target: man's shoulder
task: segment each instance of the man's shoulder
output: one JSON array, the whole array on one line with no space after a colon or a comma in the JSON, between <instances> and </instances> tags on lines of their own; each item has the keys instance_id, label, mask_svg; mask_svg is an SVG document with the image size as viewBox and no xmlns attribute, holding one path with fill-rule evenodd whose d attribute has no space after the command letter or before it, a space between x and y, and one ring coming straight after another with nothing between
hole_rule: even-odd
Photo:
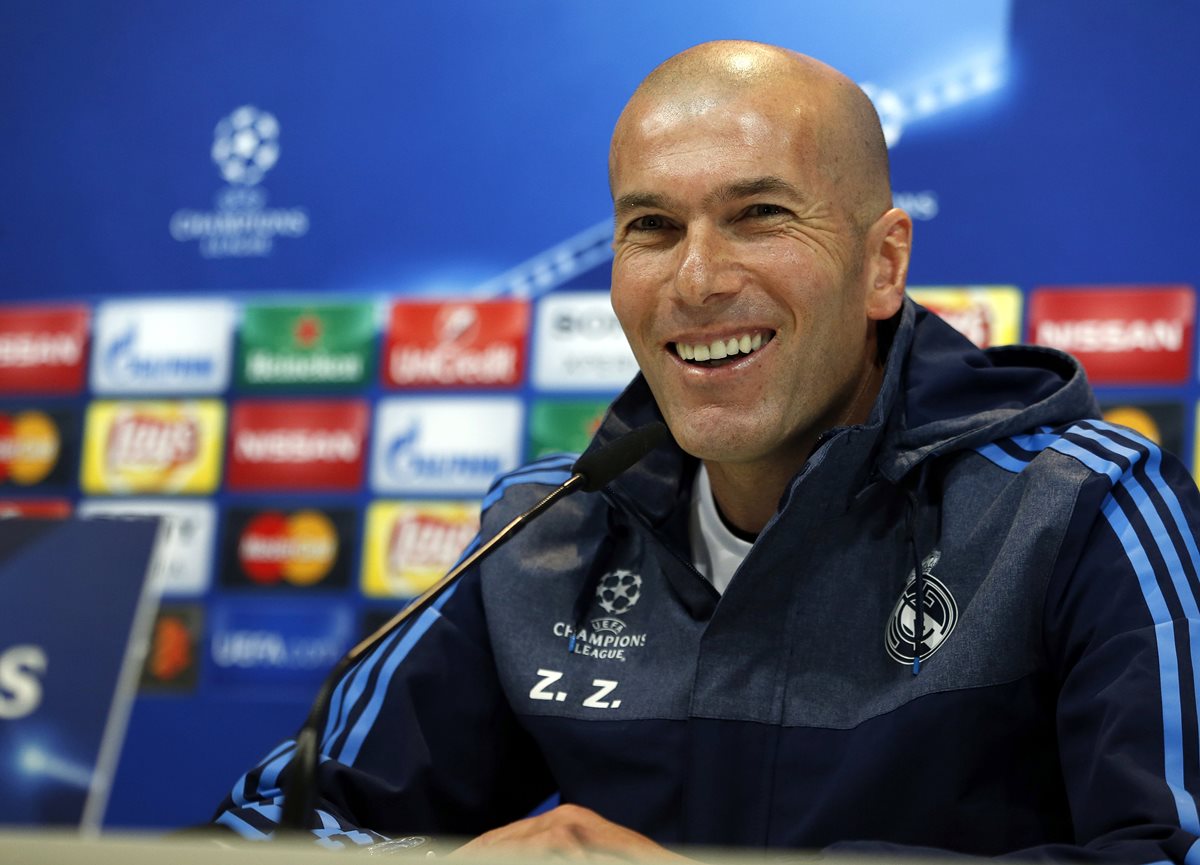
<instances>
[{"instance_id":1,"label":"man's shoulder","mask_svg":"<svg viewBox=\"0 0 1200 865\"><path fill-rule=\"evenodd\" d=\"M572 453L555 453L540 457L495 477L481 503L481 511L486 514L490 512L521 512L534 504L553 488L565 483L572 476L572 468L580 455Z\"/></svg>"},{"instance_id":2,"label":"man's shoulder","mask_svg":"<svg viewBox=\"0 0 1200 865\"><path fill-rule=\"evenodd\" d=\"M1177 457L1162 448L1160 444L1138 431L1100 419L1084 418L1054 426L1044 426L1027 432L998 439L976 447L974 451L1001 468L1016 474L1023 473L1033 467L1040 468L1064 458L1086 469L1094 476L1113 486L1132 473L1177 473L1182 465Z\"/></svg>"}]
</instances>

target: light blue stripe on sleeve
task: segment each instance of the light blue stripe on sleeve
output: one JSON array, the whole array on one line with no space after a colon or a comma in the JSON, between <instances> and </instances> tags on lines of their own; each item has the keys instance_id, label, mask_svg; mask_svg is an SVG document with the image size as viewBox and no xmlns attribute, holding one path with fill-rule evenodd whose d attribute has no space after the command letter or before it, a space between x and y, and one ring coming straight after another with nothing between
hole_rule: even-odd
<instances>
[{"instance_id":1,"label":"light blue stripe on sleeve","mask_svg":"<svg viewBox=\"0 0 1200 865\"><path fill-rule=\"evenodd\" d=\"M1154 623L1154 632L1158 653L1161 695L1164 751L1164 777L1175 800L1180 826L1194 834L1200 834L1200 819L1194 801L1184 785L1182 718L1179 669L1174 640L1175 628L1149 561L1132 525L1110 494L1102 511L1118 537L1135 572Z\"/></svg>"},{"instance_id":2,"label":"light blue stripe on sleeve","mask_svg":"<svg viewBox=\"0 0 1200 865\"><path fill-rule=\"evenodd\" d=\"M519 484L530 484L537 483L556 486L565 482L570 476L569 472L561 469L547 469L545 470L507 477L500 481L486 496L481 506L484 511L496 503L509 487Z\"/></svg>"},{"instance_id":3,"label":"light blue stripe on sleeve","mask_svg":"<svg viewBox=\"0 0 1200 865\"><path fill-rule=\"evenodd\" d=\"M244 838L250 840L267 840L271 834L264 832L248 823L230 811L225 811L215 822L231 829Z\"/></svg>"},{"instance_id":4,"label":"light blue stripe on sleeve","mask_svg":"<svg viewBox=\"0 0 1200 865\"><path fill-rule=\"evenodd\" d=\"M386 638L382 644L361 661L353 675L343 680L348 686L344 699L331 706L328 714L325 733L322 740L325 746L323 750L328 751L336 739L341 736L353 708L357 704L366 688L374 668L400 638L400 632L394 632Z\"/></svg>"},{"instance_id":5,"label":"light blue stripe on sleeve","mask_svg":"<svg viewBox=\"0 0 1200 865\"><path fill-rule=\"evenodd\" d=\"M1164 751L1164 776L1175 802L1180 826L1194 834L1200 834L1200 820L1195 803L1185 786L1183 770L1183 743L1179 669L1174 640L1175 628L1152 566L1132 524L1111 493L1105 500L1102 511L1126 553L1127 558L1134 570L1153 622L1158 658L1161 695ZM1113 479L1115 485L1124 473L1119 465L1091 452L1074 442L1064 439L1052 445L1054 449L1079 460L1092 469ZM1156 544L1162 553L1164 537L1153 532Z\"/></svg>"},{"instance_id":6,"label":"light blue stripe on sleeve","mask_svg":"<svg viewBox=\"0 0 1200 865\"><path fill-rule=\"evenodd\" d=\"M435 621L440 618L440 609L456 591L456 585L442 595L431 607L426 609L404 632L401 640L394 650L388 654L366 707L350 731L345 743L334 758L346 765L353 765L365 738L377 718L393 675L400 664Z\"/></svg>"},{"instance_id":7,"label":"light blue stripe on sleeve","mask_svg":"<svg viewBox=\"0 0 1200 865\"><path fill-rule=\"evenodd\" d=\"M977 448L977 452L998 466L1014 473L1019 473L1029 464L1012 456L992 442Z\"/></svg>"},{"instance_id":8,"label":"light blue stripe on sleeve","mask_svg":"<svg viewBox=\"0 0 1200 865\"><path fill-rule=\"evenodd\" d=\"M1011 440L1024 450L1036 452L1039 452L1049 447L1061 437L1058 433L1041 432L1039 433L1012 436Z\"/></svg>"}]
</instances>

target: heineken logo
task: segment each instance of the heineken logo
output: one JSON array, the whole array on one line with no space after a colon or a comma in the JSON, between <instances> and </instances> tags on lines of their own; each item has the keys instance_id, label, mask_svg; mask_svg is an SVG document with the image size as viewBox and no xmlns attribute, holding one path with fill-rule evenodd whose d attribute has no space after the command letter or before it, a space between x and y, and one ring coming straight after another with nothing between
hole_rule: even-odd
<instances>
[{"instance_id":1,"label":"heineken logo","mask_svg":"<svg viewBox=\"0 0 1200 865\"><path fill-rule=\"evenodd\" d=\"M316 306L289 306L269 305L251 306L246 311L242 328L238 374L240 384L251 388L283 385L357 387L365 385L371 374L371 351L374 335L374 312L371 304L324 304Z\"/></svg>"}]
</instances>

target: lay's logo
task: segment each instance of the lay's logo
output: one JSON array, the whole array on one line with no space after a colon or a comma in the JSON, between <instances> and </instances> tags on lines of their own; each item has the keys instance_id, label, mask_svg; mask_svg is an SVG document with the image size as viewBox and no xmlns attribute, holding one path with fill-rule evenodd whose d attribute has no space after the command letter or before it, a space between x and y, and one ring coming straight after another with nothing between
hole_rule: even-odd
<instances>
[{"instance_id":1,"label":"lay's logo","mask_svg":"<svg viewBox=\"0 0 1200 865\"><path fill-rule=\"evenodd\" d=\"M371 505L368 513L363 572L363 590L366 595L378 597L406 597L421 594L450 569L477 533L479 525L478 504L464 501L420 502L378 501Z\"/></svg>"},{"instance_id":2,"label":"lay's logo","mask_svg":"<svg viewBox=\"0 0 1200 865\"><path fill-rule=\"evenodd\" d=\"M58 425L46 412L35 410L27 410L14 413L0 412L0 484L13 484L19 486L30 486L42 483L48 479L58 463L62 449Z\"/></svg>"},{"instance_id":3,"label":"lay's logo","mask_svg":"<svg viewBox=\"0 0 1200 865\"><path fill-rule=\"evenodd\" d=\"M133 412L117 418L110 427L104 451L106 468L113 470L167 472L194 460L198 452L199 427L197 421L190 417L165 418Z\"/></svg>"},{"instance_id":4,"label":"lay's logo","mask_svg":"<svg viewBox=\"0 0 1200 865\"><path fill-rule=\"evenodd\" d=\"M1008 286L973 286L969 287L910 287L907 292L915 301L935 313L980 348L1017 343L1020 337L1020 328L1022 296L1019 288Z\"/></svg>"},{"instance_id":5,"label":"lay's logo","mask_svg":"<svg viewBox=\"0 0 1200 865\"><path fill-rule=\"evenodd\" d=\"M208 493L217 489L225 408L216 400L191 401L95 402L88 409L81 485L88 493Z\"/></svg>"}]
</instances>

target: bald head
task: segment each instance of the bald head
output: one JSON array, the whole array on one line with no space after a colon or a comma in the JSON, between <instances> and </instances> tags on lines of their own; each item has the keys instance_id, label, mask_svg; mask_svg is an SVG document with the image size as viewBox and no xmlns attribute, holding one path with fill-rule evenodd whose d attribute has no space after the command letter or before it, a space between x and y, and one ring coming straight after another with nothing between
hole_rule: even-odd
<instances>
[{"instance_id":1,"label":"bald head","mask_svg":"<svg viewBox=\"0 0 1200 865\"><path fill-rule=\"evenodd\" d=\"M760 106L791 123L798 122L808 134L821 170L838 190L841 201L860 228L865 228L892 206L887 150L878 114L867 96L850 78L818 60L778 47L748 41L720 41L700 44L668 59L646 77L625 107L615 128L610 155L610 181L615 174L625 145L649 126L699 116L741 101Z\"/></svg>"}]
</instances>

